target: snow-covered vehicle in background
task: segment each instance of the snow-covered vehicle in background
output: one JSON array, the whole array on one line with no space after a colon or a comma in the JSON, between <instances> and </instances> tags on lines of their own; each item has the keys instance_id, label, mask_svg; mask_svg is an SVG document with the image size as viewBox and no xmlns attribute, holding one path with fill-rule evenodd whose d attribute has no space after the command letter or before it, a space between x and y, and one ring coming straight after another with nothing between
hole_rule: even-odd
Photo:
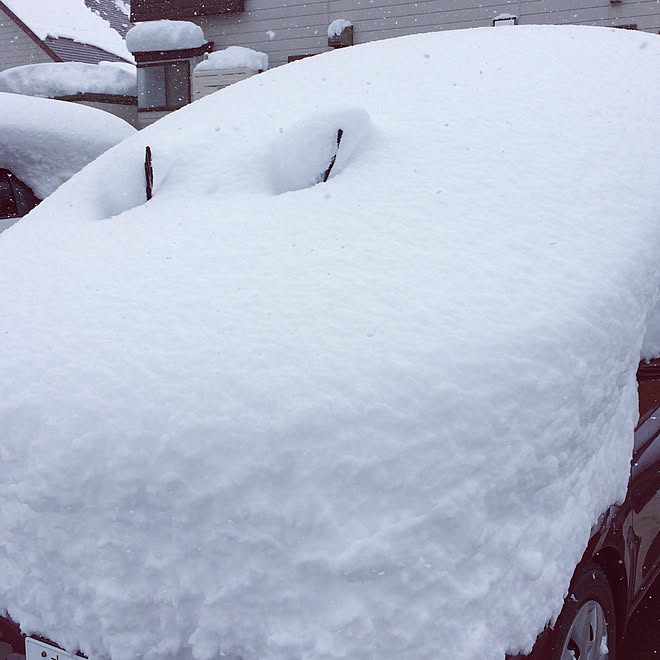
<instances>
[{"instance_id":1,"label":"snow-covered vehicle in background","mask_svg":"<svg viewBox=\"0 0 660 660\"><path fill-rule=\"evenodd\" d=\"M658 574L657 427L653 404L638 395L638 366L660 356L660 280L659 41L655 36L594 28L522 27L436 33L373 43L303 60L231 86L167 117L105 154L61 188L0 240L0 457L4 477L0 508L0 606L25 632L97 658L128 659L357 660L502 660L506 653L529 652L548 622L558 622L534 650L544 659L615 658L617 637L643 586ZM627 492L634 449L637 485ZM30 640L37 659L50 650Z\"/></svg>"},{"instance_id":2,"label":"snow-covered vehicle in background","mask_svg":"<svg viewBox=\"0 0 660 660\"><path fill-rule=\"evenodd\" d=\"M74 174L109 148L137 131L127 123L101 110L64 102L0 92L0 232L17 221Z\"/></svg>"}]
</instances>

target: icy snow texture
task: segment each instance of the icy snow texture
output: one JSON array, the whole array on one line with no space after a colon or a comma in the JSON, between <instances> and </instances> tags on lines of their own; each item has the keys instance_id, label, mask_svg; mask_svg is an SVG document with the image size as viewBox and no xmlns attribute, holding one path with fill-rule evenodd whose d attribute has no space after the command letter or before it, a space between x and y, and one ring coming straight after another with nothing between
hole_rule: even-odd
<instances>
[{"instance_id":1,"label":"icy snow texture","mask_svg":"<svg viewBox=\"0 0 660 660\"><path fill-rule=\"evenodd\" d=\"M116 66L112 63L89 64L76 62L59 62L28 65L13 68L0 72L0 91L34 96L51 97L66 96L87 93L135 96L137 94L135 66L129 64L125 66Z\"/></svg>"},{"instance_id":2,"label":"icy snow texture","mask_svg":"<svg viewBox=\"0 0 660 660\"><path fill-rule=\"evenodd\" d=\"M345 28L352 27L352 23L345 19L335 19L328 27L328 37L339 36Z\"/></svg>"},{"instance_id":3,"label":"icy snow texture","mask_svg":"<svg viewBox=\"0 0 660 660\"><path fill-rule=\"evenodd\" d=\"M233 656L249 660L422 660L501 660L505 650L524 648L557 612L598 513L625 494L636 414L635 374L648 314L658 295L660 234L660 114L660 43L656 36L619 30L542 26L445 32L374 43L310 58L233 85L167 117L111 150L0 237L0 415L3 492L0 502L0 604L29 630L116 660ZM325 161L305 149L331 151L337 128L344 128L350 158L341 163L343 142L328 184L314 184ZM144 204L144 147L154 152L155 196ZM310 165L306 188L294 168L298 156Z\"/></svg>"},{"instance_id":4,"label":"icy snow texture","mask_svg":"<svg viewBox=\"0 0 660 660\"><path fill-rule=\"evenodd\" d=\"M255 71L264 71L268 69L268 55L262 52L239 46L230 46L228 48L209 54L208 58L199 63L194 69L200 71L231 69L246 68Z\"/></svg>"},{"instance_id":5,"label":"icy snow texture","mask_svg":"<svg viewBox=\"0 0 660 660\"><path fill-rule=\"evenodd\" d=\"M140 23L131 28L126 35L126 44L129 50L133 53L153 51L164 51L196 48L205 44L206 40L201 27L189 21L159 20Z\"/></svg>"},{"instance_id":6,"label":"icy snow texture","mask_svg":"<svg viewBox=\"0 0 660 660\"><path fill-rule=\"evenodd\" d=\"M103 111L73 103L0 92L0 168L9 169L20 179L29 185L37 196L42 199L49 195L71 176L118 142L135 133L135 129L123 120Z\"/></svg>"},{"instance_id":7,"label":"icy snow texture","mask_svg":"<svg viewBox=\"0 0 660 660\"><path fill-rule=\"evenodd\" d=\"M111 27L109 23L88 8L83 0L2 0L41 40L48 36L73 39L78 42L93 45L128 60L132 61L132 56L128 51L122 37Z\"/></svg>"}]
</instances>

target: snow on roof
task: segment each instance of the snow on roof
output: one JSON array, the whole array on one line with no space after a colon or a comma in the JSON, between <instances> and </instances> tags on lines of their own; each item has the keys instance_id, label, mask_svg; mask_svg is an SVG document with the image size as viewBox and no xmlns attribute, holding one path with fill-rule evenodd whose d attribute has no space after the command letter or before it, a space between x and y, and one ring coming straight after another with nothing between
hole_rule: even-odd
<instances>
[{"instance_id":1,"label":"snow on roof","mask_svg":"<svg viewBox=\"0 0 660 660\"><path fill-rule=\"evenodd\" d=\"M132 57L127 49L123 38L111 27L109 23L87 7L84 0L2 0L41 40L47 37L66 38L79 42L92 45L131 61Z\"/></svg>"},{"instance_id":2,"label":"snow on roof","mask_svg":"<svg viewBox=\"0 0 660 660\"><path fill-rule=\"evenodd\" d=\"M0 74L0 91L34 96L53 97L76 95L80 93L86 93L135 96L137 94L135 66L127 63L123 66L112 63L88 64L76 62L59 62L27 65L4 70Z\"/></svg>"},{"instance_id":3,"label":"snow on roof","mask_svg":"<svg viewBox=\"0 0 660 660\"><path fill-rule=\"evenodd\" d=\"M195 68L196 71L203 71L246 68L255 71L264 71L268 69L268 55L248 48L237 46L231 46L225 49L211 53L207 58L198 64Z\"/></svg>"},{"instance_id":4,"label":"snow on roof","mask_svg":"<svg viewBox=\"0 0 660 660\"><path fill-rule=\"evenodd\" d=\"M188 21L168 20L159 20L140 23L131 28L126 36L126 43L129 50L133 53L155 51L181 50L197 48L207 43L202 28L194 23Z\"/></svg>"},{"instance_id":5,"label":"snow on roof","mask_svg":"<svg viewBox=\"0 0 660 660\"><path fill-rule=\"evenodd\" d=\"M345 28L352 27L353 23L345 19L337 19L329 24L327 33L329 37L339 36Z\"/></svg>"},{"instance_id":6,"label":"snow on roof","mask_svg":"<svg viewBox=\"0 0 660 660\"><path fill-rule=\"evenodd\" d=\"M57 101L0 92L0 168L11 170L16 176L30 186L40 200L48 196L71 176L112 146L135 132L134 128L123 120L103 111L69 102Z\"/></svg>"},{"instance_id":7,"label":"snow on roof","mask_svg":"<svg viewBox=\"0 0 660 660\"><path fill-rule=\"evenodd\" d=\"M85 0L85 4L96 13L110 23L111 27L124 37L132 25L129 18L130 10L128 3L124 0Z\"/></svg>"},{"instance_id":8,"label":"snow on roof","mask_svg":"<svg viewBox=\"0 0 660 660\"><path fill-rule=\"evenodd\" d=\"M0 544L0 603L25 629L112 660L230 656L246 660L428 658L447 660L501 659L506 651L530 647L537 632L560 610L570 578L599 513L625 493L636 418L636 370L649 313L660 285L660 163L656 152L660 137L660 44L654 35L602 28L529 26L510 31L477 28L387 40L316 56L228 87L162 119L101 157L0 237L0 421L4 480L0 524L11 543ZM144 146L153 148L154 198L145 204ZM327 184L317 183L336 154Z\"/></svg>"}]
</instances>

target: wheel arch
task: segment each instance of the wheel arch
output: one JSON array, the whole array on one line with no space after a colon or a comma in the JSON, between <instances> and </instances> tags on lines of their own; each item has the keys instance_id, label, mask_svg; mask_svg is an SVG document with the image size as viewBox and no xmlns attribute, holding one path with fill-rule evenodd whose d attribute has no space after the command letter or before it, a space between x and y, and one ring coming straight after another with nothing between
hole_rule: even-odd
<instances>
[{"instance_id":1,"label":"wheel arch","mask_svg":"<svg viewBox=\"0 0 660 660\"><path fill-rule=\"evenodd\" d=\"M626 612L627 612L628 586L628 582L624 559L620 555L617 550L611 547L602 549L593 557L593 561L597 563L606 575L614 599L617 635L617 645L620 646L624 635L627 621Z\"/></svg>"}]
</instances>

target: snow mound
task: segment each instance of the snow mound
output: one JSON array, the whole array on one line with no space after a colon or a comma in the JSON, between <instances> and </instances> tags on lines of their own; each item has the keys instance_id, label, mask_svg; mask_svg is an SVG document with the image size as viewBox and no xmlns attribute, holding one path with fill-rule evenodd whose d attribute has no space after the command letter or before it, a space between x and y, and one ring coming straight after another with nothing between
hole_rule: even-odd
<instances>
[{"instance_id":1,"label":"snow mound","mask_svg":"<svg viewBox=\"0 0 660 660\"><path fill-rule=\"evenodd\" d=\"M262 52L239 46L230 46L228 48L209 54L208 58L199 63L195 68L196 71L201 71L231 69L244 68L256 71L264 71L268 69L268 55Z\"/></svg>"},{"instance_id":2,"label":"snow mound","mask_svg":"<svg viewBox=\"0 0 660 660\"><path fill-rule=\"evenodd\" d=\"M349 108L345 110L337 110L332 113L323 113L314 119L291 125L277 138L272 141L266 159L274 192L278 194L303 189L317 184L332 163L330 174L336 177L350 164L354 155L364 149L368 140L374 138L375 130L367 113L361 109Z\"/></svg>"},{"instance_id":3,"label":"snow mound","mask_svg":"<svg viewBox=\"0 0 660 660\"><path fill-rule=\"evenodd\" d=\"M0 74L0 91L34 96L49 97L76 95L80 93L86 93L135 96L137 92L135 66L127 63L126 66L116 66L111 63L90 64L75 62L58 62L27 65L4 70Z\"/></svg>"},{"instance_id":4,"label":"snow mound","mask_svg":"<svg viewBox=\"0 0 660 660\"><path fill-rule=\"evenodd\" d=\"M133 53L155 51L163 51L189 49L197 48L204 45L206 41L203 31L201 27L189 21L167 20L159 20L140 23L131 28L126 35L126 44L129 50Z\"/></svg>"},{"instance_id":5,"label":"snow mound","mask_svg":"<svg viewBox=\"0 0 660 660\"><path fill-rule=\"evenodd\" d=\"M5 4L40 38L44 39L49 36L59 38L68 38L78 42L92 45L130 61L133 59L121 35L112 28L109 23L87 7L83 0L6 0Z\"/></svg>"},{"instance_id":6,"label":"snow mound","mask_svg":"<svg viewBox=\"0 0 660 660\"><path fill-rule=\"evenodd\" d=\"M380 660L384 657L501 660L505 651L529 648L540 628L559 612L571 575L600 512L625 494L636 414L636 368L660 282L660 166L656 146L660 141L660 44L654 35L594 28L537 26L506 30L481 29L421 35L338 50L255 76L172 114L117 146L86 168L0 238L0 418L3 476L0 523L9 542L0 544L0 605L23 625L67 646L118 659L239 657L245 660ZM328 183L313 184L340 127L347 132ZM144 146L153 149L154 198L145 203ZM314 155L295 155L308 138Z\"/></svg>"},{"instance_id":7,"label":"snow mound","mask_svg":"<svg viewBox=\"0 0 660 660\"><path fill-rule=\"evenodd\" d=\"M327 33L328 37L332 37L339 36L343 30L347 28L352 27L353 23L345 19L336 19L329 25Z\"/></svg>"},{"instance_id":8,"label":"snow mound","mask_svg":"<svg viewBox=\"0 0 660 660\"><path fill-rule=\"evenodd\" d=\"M0 168L9 169L20 179L30 186L39 199L45 198L73 175L108 149L125 138L135 133L135 129L123 120L103 111L73 103L0 92Z\"/></svg>"}]
</instances>

